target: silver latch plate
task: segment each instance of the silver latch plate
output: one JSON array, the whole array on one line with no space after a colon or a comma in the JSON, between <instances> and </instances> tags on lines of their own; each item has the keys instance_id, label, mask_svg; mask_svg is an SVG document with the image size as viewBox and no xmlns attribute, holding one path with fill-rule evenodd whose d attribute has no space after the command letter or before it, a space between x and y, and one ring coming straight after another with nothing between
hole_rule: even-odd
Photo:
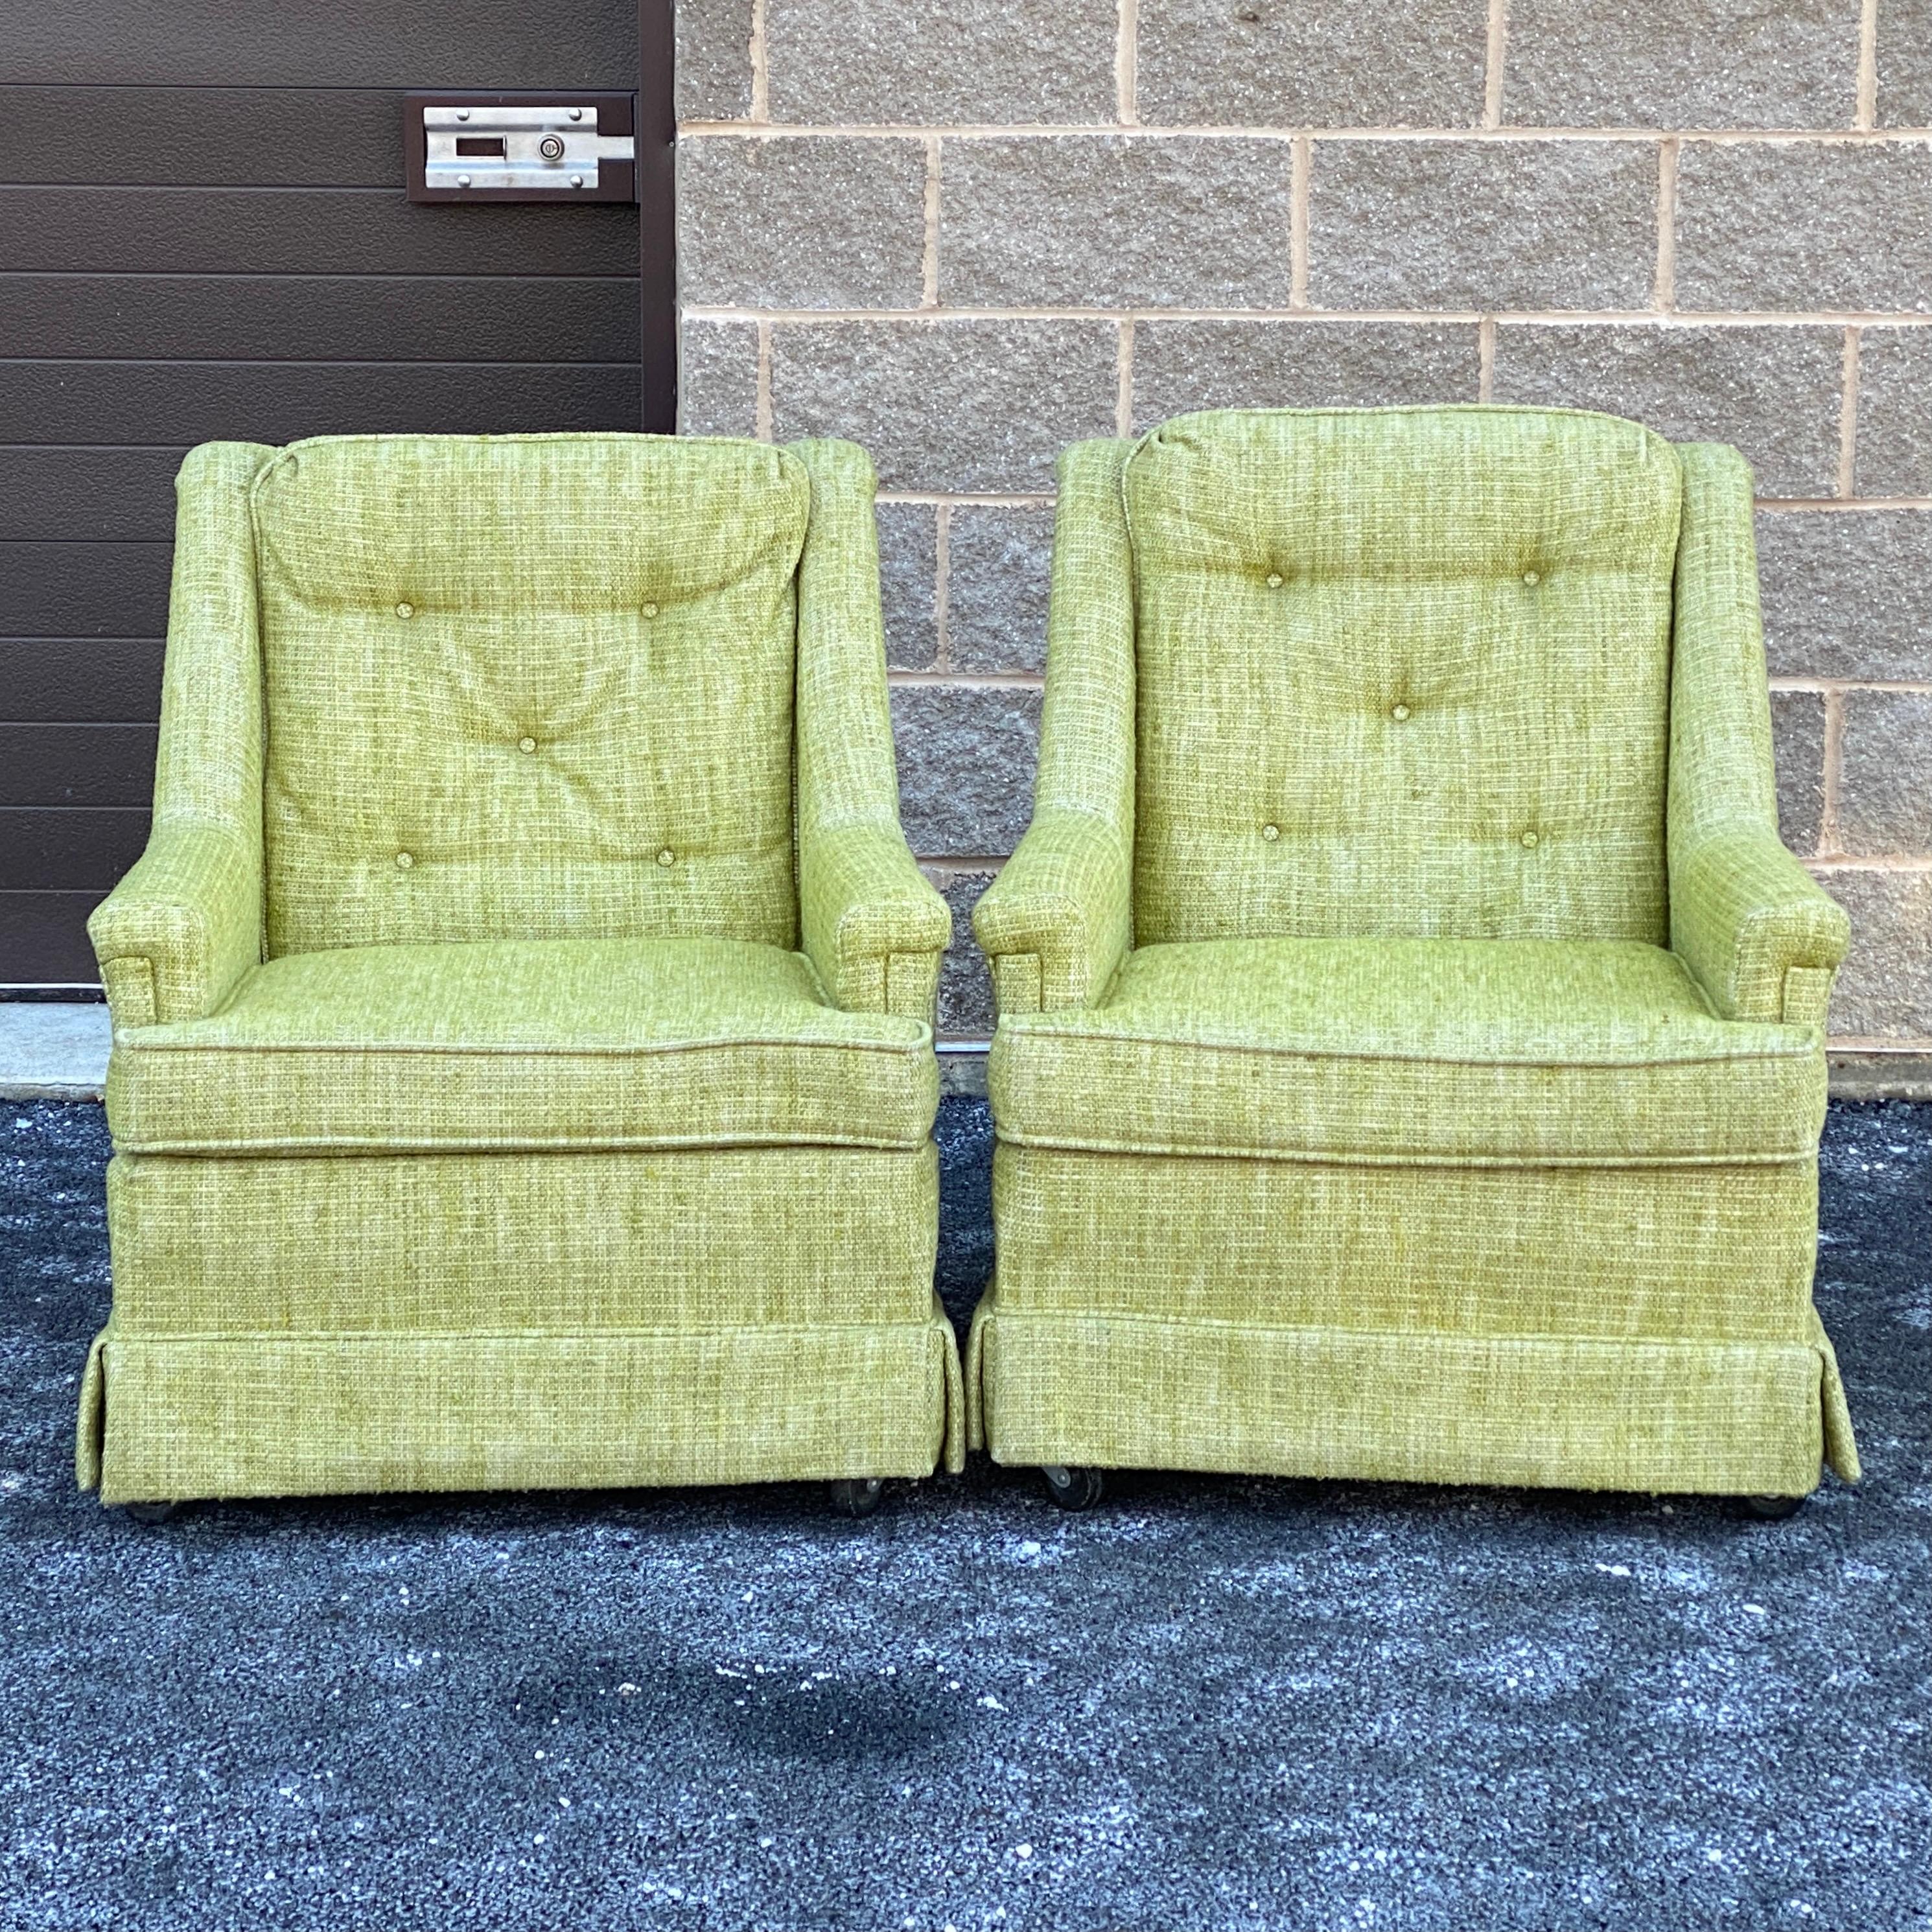
<instances>
[{"instance_id":1,"label":"silver latch plate","mask_svg":"<svg viewBox=\"0 0 1932 1932\"><path fill-rule=\"evenodd\" d=\"M412 95L407 97L406 158L410 198L429 201L628 200L634 198L636 155L634 100L628 96Z\"/></svg>"}]
</instances>

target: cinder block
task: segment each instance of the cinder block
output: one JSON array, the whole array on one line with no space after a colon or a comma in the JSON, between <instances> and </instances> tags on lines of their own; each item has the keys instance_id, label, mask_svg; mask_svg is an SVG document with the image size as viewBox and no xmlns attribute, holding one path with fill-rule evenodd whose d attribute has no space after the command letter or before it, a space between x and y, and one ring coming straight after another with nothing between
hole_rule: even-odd
<instances>
[{"instance_id":1,"label":"cinder block","mask_svg":"<svg viewBox=\"0 0 1932 1932\"><path fill-rule=\"evenodd\" d=\"M1932 1036L1932 871L1821 867L1816 869L1820 885L1847 910L1852 926L1850 950L1838 977L1831 1012L1831 1032L1838 1035L1905 1041Z\"/></svg>"},{"instance_id":2,"label":"cinder block","mask_svg":"<svg viewBox=\"0 0 1932 1932\"><path fill-rule=\"evenodd\" d=\"M976 687L919 685L897 686L892 694L904 827L914 851L926 859L1004 856L1011 852L1030 821L1041 694L1035 688L1018 686Z\"/></svg>"},{"instance_id":3,"label":"cinder block","mask_svg":"<svg viewBox=\"0 0 1932 1932\"><path fill-rule=\"evenodd\" d=\"M1821 694L1806 692L1774 692L1770 697L1776 764L1779 830L1786 847L1799 856L1809 856L1818 850L1824 798L1825 701Z\"/></svg>"},{"instance_id":4,"label":"cinder block","mask_svg":"<svg viewBox=\"0 0 1932 1932\"><path fill-rule=\"evenodd\" d=\"M752 110L752 68L750 54L754 0L677 0L674 8L676 39L675 112L679 122L720 121L745 118Z\"/></svg>"},{"instance_id":5,"label":"cinder block","mask_svg":"<svg viewBox=\"0 0 1932 1932\"><path fill-rule=\"evenodd\" d=\"M1877 124L1884 128L1932 128L1932 11L1919 0L1880 0L1876 46Z\"/></svg>"},{"instance_id":6,"label":"cinder block","mask_svg":"<svg viewBox=\"0 0 1932 1932\"><path fill-rule=\"evenodd\" d=\"M1187 411L1208 408L1372 406L1407 404L1474 402L1480 378L1478 326L1474 323L1385 322L1161 320L1136 325L1133 360L1133 402L1136 425L1144 428Z\"/></svg>"},{"instance_id":7,"label":"cinder block","mask_svg":"<svg viewBox=\"0 0 1932 1932\"><path fill-rule=\"evenodd\" d=\"M932 668L937 657L937 510L930 504L879 503L875 509L879 541L882 603L889 668L918 671Z\"/></svg>"},{"instance_id":8,"label":"cinder block","mask_svg":"<svg viewBox=\"0 0 1932 1932\"><path fill-rule=\"evenodd\" d=\"M1648 306L1654 288L1657 251L1658 153L1647 144L1600 142L1351 141L1345 139L1316 143L1310 178L1310 299L1316 308L1495 309L1632 308Z\"/></svg>"},{"instance_id":9,"label":"cinder block","mask_svg":"<svg viewBox=\"0 0 1932 1932\"><path fill-rule=\"evenodd\" d=\"M1596 410L1639 419L1673 440L1718 440L1737 445L1752 463L1761 496L1818 496L1836 494L1843 392L1843 330L1837 327L1759 326L1712 327L1504 323L1497 327L1493 384L1495 400Z\"/></svg>"},{"instance_id":10,"label":"cinder block","mask_svg":"<svg viewBox=\"0 0 1932 1932\"><path fill-rule=\"evenodd\" d=\"M1932 496L1932 326L1894 327L1868 327L1862 332L1859 361L1859 387L1855 452L1856 489L1862 496Z\"/></svg>"},{"instance_id":11,"label":"cinder block","mask_svg":"<svg viewBox=\"0 0 1932 1932\"><path fill-rule=\"evenodd\" d=\"M1794 142L1685 145L1679 154L1674 290L1678 308L1690 310L1932 310L1932 149L1924 146Z\"/></svg>"},{"instance_id":12,"label":"cinder block","mask_svg":"<svg viewBox=\"0 0 1932 1932\"><path fill-rule=\"evenodd\" d=\"M946 142L941 151L939 266L941 300L955 305L1280 307L1289 301L1292 148L1287 141L1186 137L1050 136Z\"/></svg>"},{"instance_id":13,"label":"cinder block","mask_svg":"<svg viewBox=\"0 0 1932 1932\"><path fill-rule=\"evenodd\" d=\"M948 595L948 656L952 668L976 671L1039 671L1043 669L1054 512L1051 508L960 505L950 511Z\"/></svg>"},{"instance_id":14,"label":"cinder block","mask_svg":"<svg viewBox=\"0 0 1932 1932\"><path fill-rule=\"evenodd\" d=\"M1932 512L1905 509L1761 514L1757 520L1757 542L1769 664L1773 674L1880 681L1932 681Z\"/></svg>"},{"instance_id":15,"label":"cinder block","mask_svg":"<svg viewBox=\"0 0 1932 1932\"><path fill-rule=\"evenodd\" d=\"M800 308L917 307L922 297L925 236L926 148L920 141L812 136L708 136L680 142L677 200L681 298L694 305Z\"/></svg>"},{"instance_id":16,"label":"cinder block","mask_svg":"<svg viewBox=\"0 0 1932 1932\"><path fill-rule=\"evenodd\" d=\"M806 435L847 435L869 449L884 488L925 492L1024 493L1052 490L1054 460L1067 442L1114 433L1118 382L1118 329L1111 321L963 320L929 322L880 321L774 326L772 380L774 422L781 440Z\"/></svg>"},{"instance_id":17,"label":"cinder block","mask_svg":"<svg viewBox=\"0 0 1932 1932\"><path fill-rule=\"evenodd\" d=\"M1837 805L1839 845L1853 855L1932 857L1932 693L1855 690L1844 693Z\"/></svg>"},{"instance_id":18,"label":"cinder block","mask_svg":"<svg viewBox=\"0 0 1932 1932\"><path fill-rule=\"evenodd\" d=\"M678 422L680 433L687 435L752 436L756 434L758 372L757 324L748 320L704 321L686 319L682 322L680 334Z\"/></svg>"},{"instance_id":19,"label":"cinder block","mask_svg":"<svg viewBox=\"0 0 1932 1932\"><path fill-rule=\"evenodd\" d=\"M934 880L952 910L953 941L942 963L938 994L937 1031L942 1038L986 1039L992 1036L997 1020L989 968L972 934L972 909L997 874L991 870L942 874Z\"/></svg>"},{"instance_id":20,"label":"cinder block","mask_svg":"<svg viewBox=\"0 0 1932 1932\"><path fill-rule=\"evenodd\" d=\"M1362 4L1362 0L1139 0L1137 104L1144 124L1289 127L1462 127L1478 124L1484 110L1487 9L1485 0L1406 0L1400 7Z\"/></svg>"},{"instance_id":21,"label":"cinder block","mask_svg":"<svg viewBox=\"0 0 1932 1932\"><path fill-rule=\"evenodd\" d=\"M782 124L946 125L1110 122L1115 116L1117 0L768 0L766 29L770 116Z\"/></svg>"},{"instance_id":22,"label":"cinder block","mask_svg":"<svg viewBox=\"0 0 1932 1932\"><path fill-rule=\"evenodd\" d=\"M1623 0L1510 0L1503 102L1504 122L1510 125L1678 128L1818 128L1850 126L1856 109L1860 6L1852 0L1682 0L1664 13Z\"/></svg>"}]
</instances>

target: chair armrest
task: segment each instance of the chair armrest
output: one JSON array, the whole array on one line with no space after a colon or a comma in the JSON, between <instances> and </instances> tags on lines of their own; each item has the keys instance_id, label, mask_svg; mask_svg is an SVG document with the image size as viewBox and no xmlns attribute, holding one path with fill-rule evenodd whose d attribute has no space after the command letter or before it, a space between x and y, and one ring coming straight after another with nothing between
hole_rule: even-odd
<instances>
[{"instance_id":1,"label":"chair armrest","mask_svg":"<svg viewBox=\"0 0 1932 1932\"><path fill-rule=\"evenodd\" d=\"M261 962L262 883L255 858L243 838L227 828L202 820L158 820L142 856L89 918L88 930L100 966L116 1029L204 1017L218 1008L246 970Z\"/></svg>"},{"instance_id":2,"label":"chair armrest","mask_svg":"<svg viewBox=\"0 0 1932 1932\"><path fill-rule=\"evenodd\" d=\"M800 919L805 950L832 999L844 1010L890 1013L932 1022L941 956L950 939L951 917L945 901L921 873L896 823L850 822L832 827L800 826Z\"/></svg>"},{"instance_id":3,"label":"chair armrest","mask_svg":"<svg viewBox=\"0 0 1932 1932\"><path fill-rule=\"evenodd\" d=\"M976 935L992 963L998 1006L1001 1015L1090 1004L1102 995L1129 948L1130 929L1130 856L1121 831L1094 813L1064 806L1039 807L1016 852L979 902L974 916Z\"/></svg>"},{"instance_id":4,"label":"chair armrest","mask_svg":"<svg viewBox=\"0 0 1932 1932\"><path fill-rule=\"evenodd\" d=\"M1728 1018L1820 1026L1825 1023L1833 974L1848 948L1849 920L1767 827L1717 828L1672 846L1672 941L1719 1012Z\"/></svg>"}]
</instances>

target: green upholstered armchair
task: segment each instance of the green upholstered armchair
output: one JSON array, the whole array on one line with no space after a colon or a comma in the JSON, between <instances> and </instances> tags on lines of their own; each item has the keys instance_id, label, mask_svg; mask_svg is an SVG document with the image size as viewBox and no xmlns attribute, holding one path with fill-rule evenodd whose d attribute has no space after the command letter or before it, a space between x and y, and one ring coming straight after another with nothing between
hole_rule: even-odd
<instances>
[{"instance_id":1,"label":"green upholstered armchair","mask_svg":"<svg viewBox=\"0 0 1932 1932\"><path fill-rule=\"evenodd\" d=\"M1040 768L1033 825L975 916L1000 1003L992 1061L998 1280L976 1317L967 1370L970 1426L1000 1462L1042 1464L1066 1500L1095 1493L1088 1472L1110 1465L1797 1497L1857 1460L1831 1347L1810 1304L1826 1004L1847 922L1778 842L1747 465L1722 446L1673 446L1629 422L1568 411L1470 409L1208 413L1175 420L1135 442L1078 445L1062 460Z\"/></svg>"},{"instance_id":2,"label":"green upholstered armchair","mask_svg":"<svg viewBox=\"0 0 1932 1932\"><path fill-rule=\"evenodd\" d=\"M90 1354L80 1402L78 1473L110 1502L316 1492L832 1479L852 1497L960 1458L962 1418L952 1334L932 1296L937 1192L932 1003L949 919L901 836L884 668L870 464L852 445L562 436L325 438L283 448L210 444L184 465L152 843L91 922L116 1028L108 1084L113 1316Z\"/></svg>"}]
</instances>

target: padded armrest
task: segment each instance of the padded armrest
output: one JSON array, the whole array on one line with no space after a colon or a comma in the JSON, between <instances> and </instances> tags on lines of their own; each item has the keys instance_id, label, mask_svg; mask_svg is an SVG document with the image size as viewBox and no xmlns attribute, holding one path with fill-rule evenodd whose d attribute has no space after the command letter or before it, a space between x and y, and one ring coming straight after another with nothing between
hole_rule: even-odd
<instances>
[{"instance_id":1,"label":"padded armrest","mask_svg":"<svg viewBox=\"0 0 1932 1932\"><path fill-rule=\"evenodd\" d=\"M800 856L801 914L805 947L834 1000L846 1010L880 1012L932 1021L940 959L951 934L951 914L944 899L920 872L896 824L852 823L834 827L802 828Z\"/></svg>"},{"instance_id":2,"label":"padded armrest","mask_svg":"<svg viewBox=\"0 0 1932 1932\"><path fill-rule=\"evenodd\" d=\"M206 1017L219 1006L245 971L260 962L260 884L258 862L243 839L223 826L178 819L157 822L142 856L92 916L87 929L100 962L116 1028Z\"/></svg>"},{"instance_id":3,"label":"padded armrest","mask_svg":"<svg viewBox=\"0 0 1932 1932\"><path fill-rule=\"evenodd\" d=\"M998 1011L1003 1016L1091 1003L1101 997L1131 944L1132 854L1135 832L1135 626L1132 554L1121 495L1121 473L1131 443L1106 439L1072 444L1060 458L1040 761L1033 819L1016 853L975 909L975 932L992 961Z\"/></svg>"},{"instance_id":4,"label":"padded armrest","mask_svg":"<svg viewBox=\"0 0 1932 1932\"><path fill-rule=\"evenodd\" d=\"M1672 942L1719 1012L1729 1018L1823 1025L1833 977L1849 944L1849 919L1768 830L1717 829L1673 846L1672 880Z\"/></svg>"},{"instance_id":5,"label":"padded armrest","mask_svg":"<svg viewBox=\"0 0 1932 1932\"><path fill-rule=\"evenodd\" d=\"M901 829L879 591L873 470L862 449L828 439L790 446L806 467L812 485L811 519L799 574L797 729L798 850L802 943L830 996L846 1010L890 1012L932 1022L940 958L950 936L950 914L944 899L920 872Z\"/></svg>"},{"instance_id":6,"label":"padded armrest","mask_svg":"<svg viewBox=\"0 0 1932 1932\"><path fill-rule=\"evenodd\" d=\"M992 963L999 1011L1004 1014L1090 1004L1102 994L1129 948L1131 861L1123 837L1107 820L1078 808L1048 806L1039 808L1017 851L979 902L974 916L976 935Z\"/></svg>"},{"instance_id":7,"label":"padded armrest","mask_svg":"<svg viewBox=\"0 0 1932 1932\"><path fill-rule=\"evenodd\" d=\"M1667 820L1671 941L1719 1012L1729 1018L1823 1026L1834 972L1848 946L1849 920L1779 842L1768 690L1754 543L1752 473L1738 452L1724 445L1679 445L1684 488L1676 587Z\"/></svg>"}]
</instances>

